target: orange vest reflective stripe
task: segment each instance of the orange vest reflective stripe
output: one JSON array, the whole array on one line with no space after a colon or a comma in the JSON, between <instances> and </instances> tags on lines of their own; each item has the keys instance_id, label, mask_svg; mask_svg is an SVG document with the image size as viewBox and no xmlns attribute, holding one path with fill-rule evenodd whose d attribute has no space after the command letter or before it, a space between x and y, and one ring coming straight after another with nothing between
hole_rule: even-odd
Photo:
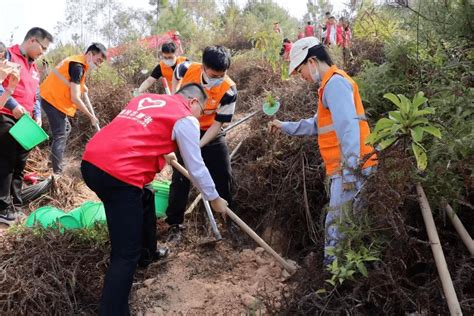
<instances>
[{"instance_id":1,"label":"orange vest reflective stripe","mask_svg":"<svg viewBox=\"0 0 474 316\"><path fill-rule=\"evenodd\" d=\"M83 93L86 89L84 88L88 67L85 55L74 55L76 56L71 56L65 59L54 68L48 75L40 86L40 96L53 106L58 110L71 117L75 115L77 107L71 100L70 85L69 66L70 62L76 62L82 64L84 67L84 74L80 83L81 92Z\"/></svg>"},{"instance_id":2,"label":"orange vest reflective stripe","mask_svg":"<svg viewBox=\"0 0 474 316\"><path fill-rule=\"evenodd\" d=\"M373 147L364 144L366 137L371 133L365 117L365 113L357 85L353 79L343 71L339 69L334 65L328 71L323 78L318 92L319 96L318 103L317 121L318 129L318 143L321 155L325 164L326 174L329 176L339 173L343 167L343 159L341 159L341 153L340 144L333 123L331 113L328 108L324 107L322 99L325 86L331 77L335 74L339 74L348 80L352 86L357 117L359 119L360 135L360 155L359 159L363 160L374 151ZM374 153L363 165L363 169L377 164L376 156Z\"/></svg>"},{"instance_id":3,"label":"orange vest reflective stripe","mask_svg":"<svg viewBox=\"0 0 474 316\"><path fill-rule=\"evenodd\" d=\"M210 88L205 88L208 95L208 100L204 107L205 110L214 110L214 113L207 115L203 115L199 118L200 126L200 130L206 130L213 124L216 114L215 112L218 108L222 98L227 91L228 91L230 87L236 85L226 74L224 80L220 85ZM186 73L181 82L181 86L191 83L196 83L202 85L202 63L192 63L189 67Z\"/></svg>"},{"instance_id":4,"label":"orange vest reflective stripe","mask_svg":"<svg viewBox=\"0 0 474 316\"><path fill-rule=\"evenodd\" d=\"M162 76L167 80L169 88L171 89L172 85L172 81L173 71L174 71L171 67L167 65L162 61L160 61L160 65ZM179 56L177 57L176 66L177 66L187 60L187 58L183 56Z\"/></svg>"}]
</instances>

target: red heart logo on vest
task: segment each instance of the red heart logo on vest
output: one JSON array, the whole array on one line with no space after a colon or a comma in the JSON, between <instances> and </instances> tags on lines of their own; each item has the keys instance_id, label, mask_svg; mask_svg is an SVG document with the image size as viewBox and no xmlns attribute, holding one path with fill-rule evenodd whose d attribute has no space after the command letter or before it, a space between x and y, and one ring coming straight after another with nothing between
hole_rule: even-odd
<instances>
[{"instance_id":1,"label":"red heart logo on vest","mask_svg":"<svg viewBox=\"0 0 474 316\"><path fill-rule=\"evenodd\" d=\"M157 99L153 99L149 97L148 97L141 99L138 104L137 110L142 110L150 108L158 108L162 107L166 105L166 101L161 100Z\"/></svg>"}]
</instances>

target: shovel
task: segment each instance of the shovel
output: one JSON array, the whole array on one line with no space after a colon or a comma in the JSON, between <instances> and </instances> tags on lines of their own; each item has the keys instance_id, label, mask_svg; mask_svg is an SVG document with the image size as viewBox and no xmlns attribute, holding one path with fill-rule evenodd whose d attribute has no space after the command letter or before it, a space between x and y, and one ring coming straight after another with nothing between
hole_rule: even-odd
<instances>
[{"instance_id":1,"label":"shovel","mask_svg":"<svg viewBox=\"0 0 474 316\"><path fill-rule=\"evenodd\" d=\"M84 94L84 98L86 102L85 102L87 106L91 112L91 113L95 118L95 113L89 98L88 93L85 92ZM98 132L99 130L100 132L100 127L98 123L95 126Z\"/></svg>"},{"instance_id":2,"label":"shovel","mask_svg":"<svg viewBox=\"0 0 474 316\"><path fill-rule=\"evenodd\" d=\"M228 208L226 208L226 214L245 232L256 242L278 261L279 264L291 275L295 273L298 269L297 265L292 262L286 260L282 257L262 239L244 222L231 210ZM191 181L192 180L187 170L174 159L171 163L174 168L180 172L187 178Z\"/></svg>"}]
</instances>

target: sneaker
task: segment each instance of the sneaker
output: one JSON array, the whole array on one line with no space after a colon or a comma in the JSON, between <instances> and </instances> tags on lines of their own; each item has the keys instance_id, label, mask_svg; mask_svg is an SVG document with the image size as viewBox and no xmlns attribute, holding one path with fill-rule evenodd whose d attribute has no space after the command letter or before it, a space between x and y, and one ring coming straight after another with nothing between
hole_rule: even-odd
<instances>
[{"instance_id":1,"label":"sneaker","mask_svg":"<svg viewBox=\"0 0 474 316\"><path fill-rule=\"evenodd\" d=\"M166 241L172 243L177 244L182 240L183 236L182 237L182 232L185 228L184 225L180 224L173 224L175 225L171 225L168 229L168 236Z\"/></svg>"},{"instance_id":2,"label":"sneaker","mask_svg":"<svg viewBox=\"0 0 474 316\"><path fill-rule=\"evenodd\" d=\"M10 226L11 225L15 223L17 219L17 215L21 215L13 211L14 210L10 207L9 207L5 209L1 211L0 212L0 223L3 223Z\"/></svg>"},{"instance_id":3,"label":"sneaker","mask_svg":"<svg viewBox=\"0 0 474 316\"><path fill-rule=\"evenodd\" d=\"M154 262L165 258L169 255L169 248L165 247L158 247L156 251L153 255L151 259L140 259L138 263L138 266L141 268L145 268Z\"/></svg>"}]
</instances>

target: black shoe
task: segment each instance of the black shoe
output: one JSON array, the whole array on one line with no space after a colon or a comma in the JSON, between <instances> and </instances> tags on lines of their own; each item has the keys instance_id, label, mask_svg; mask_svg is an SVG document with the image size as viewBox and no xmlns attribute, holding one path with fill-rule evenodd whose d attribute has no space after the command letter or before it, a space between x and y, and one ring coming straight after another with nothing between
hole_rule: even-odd
<instances>
[{"instance_id":1,"label":"black shoe","mask_svg":"<svg viewBox=\"0 0 474 316\"><path fill-rule=\"evenodd\" d=\"M175 225L171 225L168 229L168 236L166 241L172 243L178 244L182 239L183 238L182 233L182 232L185 228L184 225L180 224L173 224Z\"/></svg>"},{"instance_id":2,"label":"black shoe","mask_svg":"<svg viewBox=\"0 0 474 316\"><path fill-rule=\"evenodd\" d=\"M141 268L145 268L154 262L165 258L169 255L169 248L165 247L158 247L156 251L153 255L151 259L150 258L144 259L141 258L138 263L138 266Z\"/></svg>"}]
</instances>

